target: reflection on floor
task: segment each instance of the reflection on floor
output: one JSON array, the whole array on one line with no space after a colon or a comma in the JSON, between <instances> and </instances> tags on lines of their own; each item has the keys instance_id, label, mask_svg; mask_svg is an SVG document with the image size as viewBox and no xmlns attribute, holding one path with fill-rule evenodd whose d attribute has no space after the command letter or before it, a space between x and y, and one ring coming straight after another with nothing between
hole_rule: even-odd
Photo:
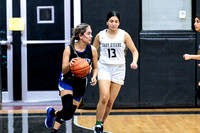
<instances>
[{"instance_id":1,"label":"reflection on floor","mask_svg":"<svg viewBox=\"0 0 200 133\"><path fill-rule=\"evenodd\" d=\"M46 115L44 114L29 114L25 113L21 114L14 114L10 113L12 114L4 114L0 115L0 133L49 133L52 131L44 126L44 122ZM68 120L70 121L66 121L61 127L59 131L59 132L66 133L94 133L90 130L89 130L75 126L76 125L72 124L72 120Z\"/></svg>"},{"instance_id":2,"label":"reflection on floor","mask_svg":"<svg viewBox=\"0 0 200 133\"><path fill-rule=\"evenodd\" d=\"M114 133L200 133L200 108L184 108L182 109L131 109L127 110L123 109L116 109L111 112L104 126L104 130ZM47 106L4 106L0 112L0 133L49 133L52 131L44 126L44 121L46 116L46 112L45 110ZM65 122L61 127L58 133L93 133L92 129L94 125L95 121L95 117L96 111L94 110L86 110L78 109L75 114L73 119ZM61 109L61 105L53 105L57 109Z\"/></svg>"}]
</instances>

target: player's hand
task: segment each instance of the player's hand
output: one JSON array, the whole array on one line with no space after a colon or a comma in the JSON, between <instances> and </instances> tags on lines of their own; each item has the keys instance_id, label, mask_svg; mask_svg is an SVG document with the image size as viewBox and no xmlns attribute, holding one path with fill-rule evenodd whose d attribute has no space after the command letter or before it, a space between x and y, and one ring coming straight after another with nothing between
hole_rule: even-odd
<instances>
[{"instance_id":1,"label":"player's hand","mask_svg":"<svg viewBox=\"0 0 200 133\"><path fill-rule=\"evenodd\" d=\"M190 60L191 59L189 54L184 54L183 57L185 60Z\"/></svg>"},{"instance_id":2,"label":"player's hand","mask_svg":"<svg viewBox=\"0 0 200 133\"><path fill-rule=\"evenodd\" d=\"M69 63L70 66L72 66L74 62L77 62L75 61L79 58L72 58L70 62Z\"/></svg>"},{"instance_id":3,"label":"player's hand","mask_svg":"<svg viewBox=\"0 0 200 133\"><path fill-rule=\"evenodd\" d=\"M131 69L137 69L138 67L137 63L133 63L133 61L130 65Z\"/></svg>"},{"instance_id":4,"label":"player's hand","mask_svg":"<svg viewBox=\"0 0 200 133\"><path fill-rule=\"evenodd\" d=\"M95 86L97 82L97 79L92 77L91 80L90 84L93 86Z\"/></svg>"}]
</instances>

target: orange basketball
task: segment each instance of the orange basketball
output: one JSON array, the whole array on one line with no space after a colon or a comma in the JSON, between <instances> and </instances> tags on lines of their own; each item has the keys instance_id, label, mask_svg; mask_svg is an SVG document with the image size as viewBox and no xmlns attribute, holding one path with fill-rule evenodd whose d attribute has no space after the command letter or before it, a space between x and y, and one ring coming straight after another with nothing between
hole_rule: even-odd
<instances>
[{"instance_id":1,"label":"orange basketball","mask_svg":"<svg viewBox=\"0 0 200 133\"><path fill-rule=\"evenodd\" d=\"M86 61L86 60L82 58L79 58L74 62L73 63L70 67L72 74L76 75L75 76L80 78L83 77L87 76L89 72L90 68L88 61Z\"/></svg>"}]
</instances>

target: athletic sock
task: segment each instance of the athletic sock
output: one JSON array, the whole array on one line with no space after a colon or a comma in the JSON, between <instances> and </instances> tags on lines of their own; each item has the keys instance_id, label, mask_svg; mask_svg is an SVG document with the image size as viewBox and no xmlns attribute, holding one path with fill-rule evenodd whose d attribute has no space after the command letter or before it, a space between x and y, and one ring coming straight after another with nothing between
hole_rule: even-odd
<instances>
[{"instance_id":1,"label":"athletic sock","mask_svg":"<svg viewBox=\"0 0 200 133\"><path fill-rule=\"evenodd\" d=\"M96 121L96 125L101 125L103 123L100 121Z\"/></svg>"}]
</instances>

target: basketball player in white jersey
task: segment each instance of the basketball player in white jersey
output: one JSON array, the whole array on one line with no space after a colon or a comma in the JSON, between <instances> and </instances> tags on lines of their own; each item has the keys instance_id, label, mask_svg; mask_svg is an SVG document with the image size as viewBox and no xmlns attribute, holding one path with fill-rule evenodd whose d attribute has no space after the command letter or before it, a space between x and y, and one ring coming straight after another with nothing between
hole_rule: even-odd
<instances>
[{"instance_id":1,"label":"basketball player in white jersey","mask_svg":"<svg viewBox=\"0 0 200 133\"><path fill-rule=\"evenodd\" d=\"M109 28L102 31L100 31L96 36L93 44L96 48L96 49L100 48L100 56L98 62L98 79L100 96L99 101L97 106L96 119L96 124L94 128L94 133L103 133L103 124L106 119L119 92L121 87L124 83L125 73L125 50L126 46L129 48L132 54L132 63L130 64L130 68L133 69L137 69L138 65L137 64L139 54L130 36L127 32L123 30L118 28L120 24L120 17L119 13L115 11L112 11L107 14L107 21L106 23L108 27Z\"/></svg>"}]
</instances>

